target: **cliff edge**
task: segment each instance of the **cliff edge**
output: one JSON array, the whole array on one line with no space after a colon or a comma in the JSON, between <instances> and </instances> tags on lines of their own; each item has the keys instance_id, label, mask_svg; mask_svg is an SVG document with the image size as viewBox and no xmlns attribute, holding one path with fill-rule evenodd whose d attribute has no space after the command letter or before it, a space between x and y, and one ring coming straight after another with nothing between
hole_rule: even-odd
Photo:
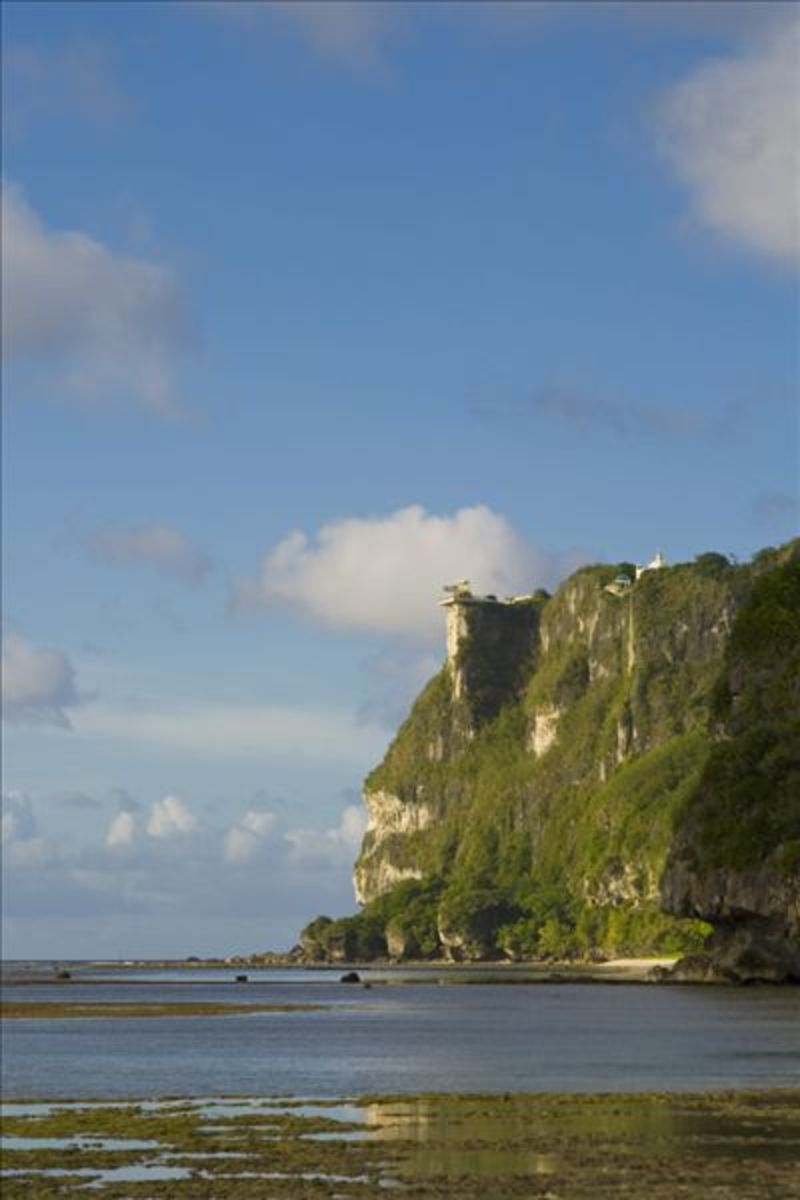
<instances>
[{"instance_id":1,"label":"cliff edge","mask_svg":"<svg viewBox=\"0 0 800 1200\"><path fill-rule=\"evenodd\" d=\"M628 563L581 568L551 596L544 592L503 600L472 595L466 584L453 585L445 599L448 660L415 703L383 760L364 783L369 822L353 878L362 913L334 922L322 917L303 932L308 957L345 958L446 956L457 961L683 953L682 978L796 978L800 813L798 660L800 543L796 542L740 565L710 552L687 564L666 566L660 558L643 571Z\"/></svg>"},{"instance_id":2,"label":"cliff edge","mask_svg":"<svg viewBox=\"0 0 800 1200\"><path fill-rule=\"evenodd\" d=\"M722 978L771 981L800 980L800 560L796 544L777 556L773 568L757 578L732 630L711 703L711 745L702 775L686 806L668 857L660 891L664 908L675 915L703 918L715 929L702 954L680 961L674 973L677 978Z\"/></svg>"}]
</instances>

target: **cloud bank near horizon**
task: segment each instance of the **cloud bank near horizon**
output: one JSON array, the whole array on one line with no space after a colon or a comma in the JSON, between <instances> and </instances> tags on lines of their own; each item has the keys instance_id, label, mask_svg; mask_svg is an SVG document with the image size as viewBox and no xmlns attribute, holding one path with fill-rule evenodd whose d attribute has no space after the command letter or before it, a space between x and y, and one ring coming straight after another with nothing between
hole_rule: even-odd
<instances>
[{"instance_id":1,"label":"cloud bank near horizon","mask_svg":"<svg viewBox=\"0 0 800 1200\"><path fill-rule=\"evenodd\" d=\"M77 846L50 827L50 810L23 793L11 790L2 795L2 834L6 895L3 919L11 925L40 917L86 921L87 938L92 936L91 916L101 924L121 918L145 921L157 914L163 936L199 915L241 917L251 930L260 921L275 928L275 905L280 906L285 939L287 914L296 914L297 925L287 936L296 936L302 923L317 915L309 909L309 895L333 897L334 912L348 905L349 886L344 886L366 826L366 815L360 805L340 802L329 827L295 823L290 816L259 807L248 808L240 817L200 815L191 800L171 794L155 800L146 810L126 802L102 829L103 813L98 813L94 837ZM268 945L265 933L262 940L242 949L258 950Z\"/></svg>"}]
</instances>

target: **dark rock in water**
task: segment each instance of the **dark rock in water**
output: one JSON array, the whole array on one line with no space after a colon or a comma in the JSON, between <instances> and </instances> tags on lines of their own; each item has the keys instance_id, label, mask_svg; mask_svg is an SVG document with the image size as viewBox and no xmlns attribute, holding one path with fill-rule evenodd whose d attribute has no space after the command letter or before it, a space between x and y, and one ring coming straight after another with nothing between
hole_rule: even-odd
<instances>
[{"instance_id":1,"label":"dark rock in water","mask_svg":"<svg viewBox=\"0 0 800 1200\"><path fill-rule=\"evenodd\" d=\"M58 980L66 981L71 979L71 973L66 970L59 970L56 976Z\"/></svg>"},{"instance_id":2,"label":"dark rock in water","mask_svg":"<svg viewBox=\"0 0 800 1200\"><path fill-rule=\"evenodd\" d=\"M673 967L655 967L650 973L648 977L654 981L659 982L692 983L731 983L736 981L733 977L719 968L709 955L704 953L698 953L681 958Z\"/></svg>"},{"instance_id":3,"label":"dark rock in water","mask_svg":"<svg viewBox=\"0 0 800 1200\"><path fill-rule=\"evenodd\" d=\"M351 971L342 975L340 978L340 983L360 983L361 981L359 974L355 971Z\"/></svg>"},{"instance_id":4,"label":"dark rock in water","mask_svg":"<svg viewBox=\"0 0 800 1200\"><path fill-rule=\"evenodd\" d=\"M248 976L245 974L240 974L235 977L235 983L248 983Z\"/></svg>"}]
</instances>

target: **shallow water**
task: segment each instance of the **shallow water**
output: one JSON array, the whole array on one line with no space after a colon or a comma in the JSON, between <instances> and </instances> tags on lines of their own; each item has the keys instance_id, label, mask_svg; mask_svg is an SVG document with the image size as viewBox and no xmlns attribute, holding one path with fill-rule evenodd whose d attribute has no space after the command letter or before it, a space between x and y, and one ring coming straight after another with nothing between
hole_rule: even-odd
<instances>
[{"instance_id":1,"label":"shallow water","mask_svg":"<svg viewBox=\"0 0 800 1200\"><path fill-rule=\"evenodd\" d=\"M79 1149L103 1151L131 1151L157 1149L158 1143L151 1140L143 1140L116 1138L106 1138L79 1134L68 1137L48 1137L1 1135L0 1140L0 1150L38 1150L57 1149L64 1150ZM1 1110L5 1116L6 1111L4 1106Z\"/></svg>"},{"instance_id":2,"label":"shallow water","mask_svg":"<svg viewBox=\"0 0 800 1200\"><path fill-rule=\"evenodd\" d=\"M146 1160L79 1166L80 1158L38 1166L33 1156L27 1167L18 1152L54 1145L56 1138L36 1138L37 1117L50 1121L51 1105L27 1104L26 1137L16 1137L14 1167L4 1172L10 1184L19 1173L46 1179L75 1174L80 1180L67 1189L144 1181L170 1184L170 1194L180 1195L183 1180L232 1181L249 1195L261 1195L258 1180L318 1182L337 1186L337 1195L350 1196L349 1186L369 1185L370 1193L435 1180L435 1196L481 1198L503 1195L513 1181L546 1177L541 1186L559 1195L617 1196L623 1183L626 1195L653 1195L655 1200L674 1200L668 1179L678 1172L684 1184L679 1194L754 1198L796 1196L794 1181L800 1178L800 1109L792 1092L761 1093L709 1097L653 1096L560 1097L523 1095L410 1097L348 1103L287 1105L285 1101L263 1098L248 1104L201 1097L180 1109L166 1102L160 1106L163 1118ZM188 1107L200 1120L207 1111L224 1111L219 1135L200 1153L180 1139ZM85 1130L88 1105L65 1103L58 1117L66 1151L79 1139L96 1150ZM268 1112L306 1114L276 1141L271 1128L258 1121ZM292 1147L322 1141L320 1157L294 1158ZM341 1132L320 1132L317 1114L343 1122ZM138 1122L152 1121L153 1104L126 1118L134 1132ZM254 1123L240 1124L242 1109L254 1116ZM640 1192L630 1191L632 1174L641 1184ZM338 1140L338 1157L325 1158ZM237 1147L244 1132L248 1137L240 1152ZM594 1180L600 1163L604 1180ZM350 1129L355 1114L361 1128Z\"/></svg>"},{"instance_id":3,"label":"shallow water","mask_svg":"<svg viewBox=\"0 0 800 1200\"><path fill-rule=\"evenodd\" d=\"M361 972L371 989L338 983L338 972L253 971L248 985L234 985L229 969L204 980L175 971L167 978L133 981L129 972L107 973L108 983L77 973L69 983L41 982L3 988L8 1001L101 1002L249 1001L255 1003L311 1002L331 1006L322 1011L180 1018L22 1019L2 1022L2 1087L6 1098L278 1095L314 1098L372 1093L548 1091L648 1091L797 1085L800 1081L800 989L542 983L530 986L435 986L436 972ZM390 977L403 986L380 986L379 979Z\"/></svg>"}]
</instances>

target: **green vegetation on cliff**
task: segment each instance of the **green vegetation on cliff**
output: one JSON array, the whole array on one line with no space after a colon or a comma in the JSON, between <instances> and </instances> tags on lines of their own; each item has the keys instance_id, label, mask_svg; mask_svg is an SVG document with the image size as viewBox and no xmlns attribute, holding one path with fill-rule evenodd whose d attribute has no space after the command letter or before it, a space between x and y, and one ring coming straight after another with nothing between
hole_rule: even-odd
<instances>
[{"instance_id":1,"label":"green vegetation on cliff","mask_svg":"<svg viewBox=\"0 0 800 1200\"><path fill-rule=\"evenodd\" d=\"M356 881L365 905L360 914L303 931L307 954L331 958L422 957L445 953L454 959L694 952L709 932L707 924L663 913L659 887L670 850L687 820L697 831L699 854L719 862L761 857L780 844L786 863L800 857L799 596L797 543L738 566L711 552L690 563L648 572L618 595L606 588L621 573L634 576L629 564L583 568L550 597L540 594L530 606L473 603L458 614L460 636L455 654L419 697L381 764L366 779L365 797L373 818L356 867Z\"/></svg>"},{"instance_id":2,"label":"green vegetation on cliff","mask_svg":"<svg viewBox=\"0 0 800 1200\"><path fill-rule=\"evenodd\" d=\"M755 580L750 596L736 618L726 650L724 666L712 696L712 721L723 735L710 751L697 787L693 791L682 815L692 839L685 849L696 868L732 865L740 869L760 862L779 848L784 868L796 870L800 857L800 564L799 543L794 543L782 551L761 552L760 564L769 568Z\"/></svg>"}]
</instances>

